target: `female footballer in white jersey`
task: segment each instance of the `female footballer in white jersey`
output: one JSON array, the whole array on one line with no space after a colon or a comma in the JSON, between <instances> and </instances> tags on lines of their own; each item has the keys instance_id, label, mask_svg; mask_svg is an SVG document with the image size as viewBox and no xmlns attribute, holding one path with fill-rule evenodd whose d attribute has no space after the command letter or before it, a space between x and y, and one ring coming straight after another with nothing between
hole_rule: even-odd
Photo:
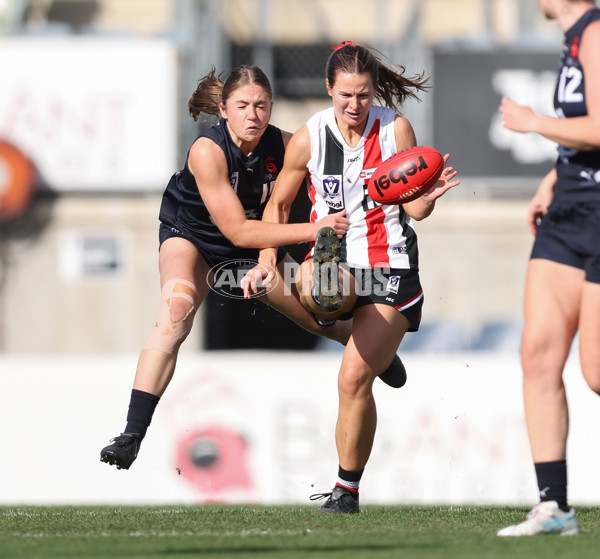
<instances>
[{"instance_id":1,"label":"female footballer in white jersey","mask_svg":"<svg viewBox=\"0 0 600 559\"><path fill-rule=\"evenodd\" d=\"M317 511L324 513L359 513L358 489L361 477L371 451L376 427L376 408L372 390L373 381L394 356L405 333L417 330L420 320L423 295L419 279L417 242L410 218L420 220L430 215L434 208L435 200L459 183L452 167L445 168L438 182L421 198L403 205L382 205L373 201L367 194L367 180L373 170L384 160L396 152L416 145L415 135L409 121L396 112L403 101L425 88L426 79L422 75L409 80L403 74L404 69L386 65L366 48L345 42L335 48L327 63L326 84L334 106L314 115L292 138L286 151L283 167L262 219L285 223L292 202L307 172L310 180L310 196L312 203L312 221L345 208L350 227L341 241L327 229L319 231L316 241L315 260L328 255L342 263L341 288L331 297L316 274L314 283L312 260L303 262L297 281L303 304L318 315L335 318L351 311L353 318L352 334L345 349L338 378L339 410L335 436L339 462L338 477L333 492L315 496L329 497ZM272 265L276 257L274 251L261 251L260 262ZM247 294L253 292L252 277L248 276L245 287ZM375 98L382 100L386 107L372 106Z\"/></svg>"}]
</instances>

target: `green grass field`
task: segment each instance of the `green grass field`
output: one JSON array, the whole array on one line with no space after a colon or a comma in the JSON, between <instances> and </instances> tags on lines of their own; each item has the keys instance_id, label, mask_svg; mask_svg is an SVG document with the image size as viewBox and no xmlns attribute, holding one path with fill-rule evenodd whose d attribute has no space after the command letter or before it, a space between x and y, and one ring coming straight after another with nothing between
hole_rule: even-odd
<instances>
[{"instance_id":1,"label":"green grass field","mask_svg":"<svg viewBox=\"0 0 600 559\"><path fill-rule=\"evenodd\" d=\"M49 558L185 558L198 557L220 559L234 558L313 559L356 558L372 559L405 558L415 559L428 558L461 559L508 558L545 559L555 557L579 559L598 556L600 545L600 508L576 507L583 533L573 537L548 536L521 538L498 538L495 534L498 528L524 520L526 508L463 506L364 506L360 515L316 515L313 507L214 506L134 507L5 507L0 507L0 558L18 559Z\"/></svg>"}]
</instances>

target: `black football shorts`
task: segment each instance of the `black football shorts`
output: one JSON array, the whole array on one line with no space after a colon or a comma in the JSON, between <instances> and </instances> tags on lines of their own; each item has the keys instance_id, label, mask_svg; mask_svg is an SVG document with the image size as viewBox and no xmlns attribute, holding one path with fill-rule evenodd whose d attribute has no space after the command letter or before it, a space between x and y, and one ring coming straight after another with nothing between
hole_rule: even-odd
<instances>
[{"instance_id":1,"label":"black football shorts","mask_svg":"<svg viewBox=\"0 0 600 559\"><path fill-rule=\"evenodd\" d=\"M556 200L550 206L547 213L542 219L537 231L536 237L531 255L532 259L537 258L546 259L584 270L586 281L600 284L600 203L588 202L567 202Z\"/></svg>"}]
</instances>

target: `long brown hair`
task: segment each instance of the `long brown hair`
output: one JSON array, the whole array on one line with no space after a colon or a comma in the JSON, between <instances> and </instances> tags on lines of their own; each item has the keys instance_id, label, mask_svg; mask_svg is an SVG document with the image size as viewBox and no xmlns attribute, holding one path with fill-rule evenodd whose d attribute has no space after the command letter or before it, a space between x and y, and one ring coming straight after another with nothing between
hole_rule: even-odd
<instances>
[{"instance_id":1,"label":"long brown hair","mask_svg":"<svg viewBox=\"0 0 600 559\"><path fill-rule=\"evenodd\" d=\"M190 114L195 121L199 120L201 114L214 115L220 115L219 104L224 104L233 92L244 85L255 84L263 88L272 100L272 89L268 78L259 67L242 65L234 69L224 83L217 74L214 65L208 75L200 79L196 89L189 98L187 106Z\"/></svg>"},{"instance_id":2,"label":"long brown hair","mask_svg":"<svg viewBox=\"0 0 600 559\"><path fill-rule=\"evenodd\" d=\"M418 92L426 90L429 86L428 82L429 78L422 73L409 78L404 75L405 67L384 62L365 47L345 42L330 55L326 67L326 77L330 87L333 87L337 73L361 74L366 73L371 75L375 89L375 98L380 100L384 105L398 112L401 106L407 98L413 98L419 100Z\"/></svg>"}]
</instances>

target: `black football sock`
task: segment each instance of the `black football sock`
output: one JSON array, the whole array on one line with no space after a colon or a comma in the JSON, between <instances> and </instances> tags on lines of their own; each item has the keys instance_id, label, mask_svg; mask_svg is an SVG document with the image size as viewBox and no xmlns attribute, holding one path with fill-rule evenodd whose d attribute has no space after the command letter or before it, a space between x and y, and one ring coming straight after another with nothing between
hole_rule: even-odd
<instances>
[{"instance_id":1,"label":"black football sock","mask_svg":"<svg viewBox=\"0 0 600 559\"><path fill-rule=\"evenodd\" d=\"M570 510L567 504L567 470L566 459L557 461L536 463L534 465L537 478L541 501L551 501L553 500L557 502L561 510L566 511Z\"/></svg>"},{"instance_id":2,"label":"black football sock","mask_svg":"<svg viewBox=\"0 0 600 559\"><path fill-rule=\"evenodd\" d=\"M356 471L348 471L344 470L341 466L339 466L338 473L338 479L335 485L342 487L346 489L351 493L357 496L359 491L359 486L361 478L363 474L364 470Z\"/></svg>"},{"instance_id":3,"label":"black football sock","mask_svg":"<svg viewBox=\"0 0 600 559\"><path fill-rule=\"evenodd\" d=\"M128 433L140 433L140 440L144 438L148 427L151 422L153 414L160 398L152 394L140 390L132 389L127 418L127 424L125 430Z\"/></svg>"}]
</instances>

